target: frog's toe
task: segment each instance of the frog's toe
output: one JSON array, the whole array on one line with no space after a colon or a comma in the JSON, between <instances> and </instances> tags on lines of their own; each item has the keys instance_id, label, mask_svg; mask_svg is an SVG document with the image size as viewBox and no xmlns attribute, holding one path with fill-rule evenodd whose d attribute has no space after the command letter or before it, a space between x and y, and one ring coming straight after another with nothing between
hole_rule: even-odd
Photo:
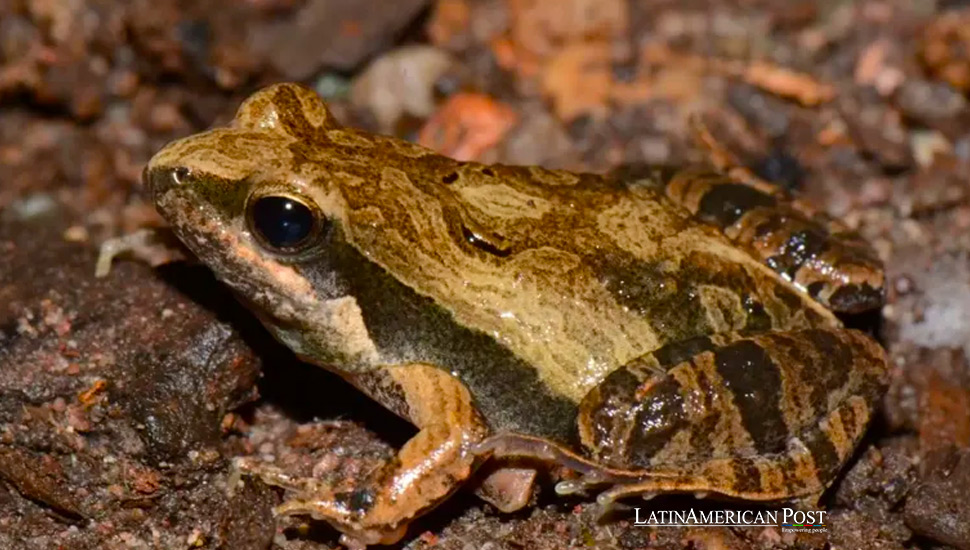
<instances>
[{"instance_id":1,"label":"frog's toe","mask_svg":"<svg viewBox=\"0 0 970 550\"><path fill-rule=\"evenodd\" d=\"M340 544L348 550L366 550L368 544L361 538L352 535L342 534L339 540Z\"/></svg>"},{"instance_id":2,"label":"frog's toe","mask_svg":"<svg viewBox=\"0 0 970 550\"><path fill-rule=\"evenodd\" d=\"M340 519L348 514L344 513L333 499L325 498L294 498L286 500L272 510L276 516L309 516L318 520L333 520Z\"/></svg>"},{"instance_id":3,"label":"frog's toe","mask_svg":"<svg viewBox=\"0 0 970 550\"><path fill-rule=\"evenodd\" d=\"M596 501L597 509L597 520L601 520L609 516L615 511L629 509L629 507L621 502L621 499L630 496L626 491L620 491L606 490L597 495ZM640 495L644 501L648 501L654 498L658 493L653 492L648 492Z\"/></svg>"},{"instance_id":4,"label":"frog's toe","mask_svg":"<svg viewBox=\"0 0 970 550\"><path fill-rule=\"evenodd\" d=\"M350 533L343 533L340 538L340 543L349 550L365 550L368 546L393 544L401 540L406 533L407 527L402 525L400 528L383 530L371 529L361 530Z\"/></svg>"},{"instance_id":5,"label":"frog's toe","mask_svg":"<svg viewBox=\"0 0 970 550\"><path fill-rule=\"evenodd\" d=\"M618 501L631 496L638 495L645 501L651 500L659 493L655 491L639 491L637 490L631 491L629 487L621 485L606 490L597 495L597 504L607 511L614 509L617 505Z\"/></svg>"},{"instance_id":6,"label":"frog's toe","mask_svg":"<svg viewBox=\"0 0 970 550\"><path fill-rule=\"evenodd\" d=\"M594 470L581 476L580 478L565 480L556 484L555 491L558 495L564 496L588 493L591 489L595 489L611 482L611 478L603 472Z\"/></svg>"},{"instance_id":7,"label":"frog's toe","mask_svg":"<svg viewBox=\"0 0 970 550\"><path fill-rule=\"evenodd\" d=\"M231 492L240 482L243 476L249 476L258 477L264 484L282 488L288 491L297 492L306 492L314 490L317 483L315 479L291 475L278 467L264 462L256 457L248 456L244 457L236 457L233 461L229 476L228 487Z\"/></svg>"},{"instance_id":8,"label":"frog's toe","mask_svg":"<svg viewBox=\"0 0 970 550\"><path fill-rule=\"evenodd\" d=\"M274 516L309 516L316 520L327 522L341 533L340 541L348 550L357 549L364 549L372 545L383 545L396 543L403 538L407 530L407 523L397 524L383 524L367 522L357 514L353 513L344 498L292 498L274 508Z\"/></svg>"},{"instance_id":9,"label":"frog's toe","mask_svg":"<svg viewBox=\"0 0 970 550\"><path fill-rule=\"evenodd\" d=\"M560 482L555 485L555 491L557 495L564 496L568 496L586 493L588 486L581 480L566 480Z\"/></svg>"}]
</instances>

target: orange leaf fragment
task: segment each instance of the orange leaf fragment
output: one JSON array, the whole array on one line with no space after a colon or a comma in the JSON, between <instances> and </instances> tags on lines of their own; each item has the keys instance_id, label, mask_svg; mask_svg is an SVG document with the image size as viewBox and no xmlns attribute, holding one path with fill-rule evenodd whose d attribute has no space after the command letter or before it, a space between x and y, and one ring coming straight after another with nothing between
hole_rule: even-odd
<instances>
[{"instance_id":1,"label":"orange leaf fragment","mask_svg":"<svg viewBox=\"0 0 970 550\"><path fill-rule=\"evenodd\" d=\"M499 142L518 121L518 116L512 108L484 94L470 93L461 93L451 96L423 126L418 134L418 143L459 160L465 161L478 159L487 150Z\"/></svg>"},{"instance_id":2,"label":"orange leaf fragment","mask_svg":"<svg viewBox=\"0 0 970 550\"><path fill-rule=\"evenodd\" d=\"M746 67L743 72L742 77L749 83L784 98L793 99L805 106L815 106L832 100L835 96L835 88L831 85L823 83L809 75L764 62L756 62Z\"/></svg>"},{"instance_id":3,"label":"orange leaf fragment","mask_svg":"<svg viewBox=\"0 0 970 550\"><path fill-rule=\"evenodd\" d=\"M434 45L441 47L447 47L468 31L471 21L471 8L466 0L437 0L433 15L427 30L429 37Z\"/></svg>"},{"instance_id":4,"label":"orange leaf fragment","mask_svg":"<svg viewBox=\"0 0 970 550\"><path fill-rule=\"evenodd\" d=\"M610 44L603 42L578 42L565 47L550 60L543 73L542 86L544 94L552 100L555 112L560 120L569 121L585 114L596 116L605 116L608 111L608 103L612 92L613 80L611 51Z\"/></svg>"},{"instance_id":5,"label":"orange leaf fragment","mask_svg":"<svg viewBox=\"0 0 970 550\"><path fill-rule=\"evenodd\" d=\"M539 71L539 58L519 48L509 39L505 37L499 37L490 41L489 46L498 66L506 70L517 72L521 77L528 78L534 77Z\"/></svg>"},{"instance_id":6,"label":"orange leaf fragment","mask_svg":"<svg viewBox=\"0 0 970 550\"><path fill-rule=\"evenodd\" d=\"M91 387L79 394L78 399L80 403L86 406L90 406L94 404L96 400L107 386L107 382L100 379L94 382Z\"/></svg>"}]
</instances>

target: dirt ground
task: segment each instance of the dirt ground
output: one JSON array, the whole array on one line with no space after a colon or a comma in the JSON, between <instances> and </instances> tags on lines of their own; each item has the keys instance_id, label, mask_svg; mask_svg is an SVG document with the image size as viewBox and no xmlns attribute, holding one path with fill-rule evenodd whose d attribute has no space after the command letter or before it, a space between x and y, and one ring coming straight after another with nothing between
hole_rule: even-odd
<instances>
[{"instance_id":1,"label":"dirt ground","mask_svg":"<svg viewBox=\"0 0 970 550\"><path fill-rule=\"evenodd\" d=\"M701 117L731 162L798 194L861 233L875 246L887 265L888 297L883 311L846 320L878 337L890 352L892 382L868 437L824 500L829 512L827 534L786 534L774 529L650 529L631 526L632 512L598 522L591 500L553 498L548 484L533 508L507 516L463 492L413 526L402 546L417 549L601 549L970 548L970 68L970 6L960 1L745 0L394 0L0 0L0 549L317 549L338 547L337 534L326 525L300 519L272 520L281 493L254 482L230 494L225 487L232 457L257 453L298 468L326 462L331 471L351 478L391 452L414 431L321 369L297 362L202 267L177 263L154 269L138 261L119 261L106 279L93 278L97 248L105 239L162 224L139 180L143 164L167 141L228 120L243 97L269 83L295 79L315 87L345 123L414 140L458 158L601 171L625 164L703 162L709 158L690 132L689 119ZM659 507L698 504L663 498Z\"/></svg>"}]
</instances>

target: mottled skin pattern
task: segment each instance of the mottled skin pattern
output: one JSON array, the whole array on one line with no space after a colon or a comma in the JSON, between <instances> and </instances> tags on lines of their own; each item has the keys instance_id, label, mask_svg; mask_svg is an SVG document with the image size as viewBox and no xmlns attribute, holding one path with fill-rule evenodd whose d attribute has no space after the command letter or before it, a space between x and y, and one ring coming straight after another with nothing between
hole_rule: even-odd
<instances>
[{"instance_id":1,"label":"mottled skin pattern","mask_svg":"<svg viewBox=\"0 0 970 550\"><path fill-rule=\"evenodd\" d=\"M421 429L387 468L383 484L336 496L318 481L293 479L267 465L242 460L240 467L294 493L278 511L325 519L342 531L348 545L387 543L400 539L408 522L445 498L485 460L514 456L559 463L582 473L581 479L559 484L560 493L604 485L601 502L636 493L692 491L767 501L819 496L861 437L885 379L885 359L880 347L864 335L843 328L827 306L855 311L880 304L882 268L867 249L790 210L783 198L753 196L743 184L687 171L630 179L521 167L458 162L404 141L340 127L315 93L286 83L259 92L242 105L232 125L171 143L153 158L144 175L158 207L187 246L239 295L275 336L303 358L334 370ZM310 207L317 221L312 238L297 250L275 251L252 226L251 204L265 196L286 196ZM523 505L533 477L519 469L501 469L484 483L515 479L504 498L486 490L503 510Z\"/></svg>"}]
</instances>

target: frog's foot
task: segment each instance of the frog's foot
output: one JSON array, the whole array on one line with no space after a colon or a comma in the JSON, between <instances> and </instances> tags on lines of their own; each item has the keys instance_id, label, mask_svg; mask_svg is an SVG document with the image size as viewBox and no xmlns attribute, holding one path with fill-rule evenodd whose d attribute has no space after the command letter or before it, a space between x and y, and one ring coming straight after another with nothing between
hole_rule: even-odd
<instances>
[{"instance_id":1,"label":"frog's foot","mask_svg":"<svg viewBox=\"0 0 970 550\"><path fill-rule=\"evenodd\" d=\"M658 495L671 494L691 494L698 498L713 496L756 501L791 502L809 508L814 507L827 484L820 478L811 450L827 436L820 429L808 434L809 443L793 437L786 452L748 458L736 457L713 459L696 463L647 469L629 469L613 468L598 464L550 441L516 434L503 434L491 437L478 446L476 452L495 457L522 456L563 465L580 474L578 478L561 481L554 487L558 495L586 494L600 490L596 497L601 518L613 510L619 501L633 497L649 500ZM852 400L836 411L831 417L852 416L865 422L867 407L863 402Z\"/></svg>"},{"instance_id":2,"label":"frog's foot","mask_svg":"<svg viewBox=\"0 0 970 550\"><path fill-rule=\"evenodd\" d=\"M639 479L618 480L615 484L597 495L597 502L605 512L611 509L617 501L638 496L647 501L660 494L690 494L699 499L715 496L723 498L768 502L786 502L802 509L814 509L827 486L826 480L821 477L810 447L799 438L793 438L785 452L753 457L736 457L715 459L668 469L664 472L644 471ZM825 435L819 430L808 436L815 440L808 443L815 446ZM848 404L841 412L845 414L855 414L859 404Z\"/></svg>"},{"instance_id":3,"label":"frog's foot","mask_svg":"<svg viewBox=\"0 0 970 550\"><path fill-rule=\"evenodd\" d=\"M562 466L580 475L578 477L561 481L555 485L555 492L560 496L584 495L606 488L597 498L597 502L600 506L599 516L607 515L613 508L617 499L628 495L613 497L611 491L621 487L630 487L649 479L655 484L667 480L677 479L677 473L651 472L613 468L592 461L555 442L540 438L519 434L507 433L493 436L480 443L474 450L477 454L498 459L513 457L525 458ZM650 497L657 492L650 492Z\"/></svg>"},{"instance_id":4,"label":"frog's foot","mask_svg":"<svg viewBox=\"0 0 970 550\"><path fill-rule=\"evenodd\" d=\"M365 488L340 493L328 482L316 478L295 476L274 465L266 463L254 457L238 457L234 460L228 483L228 490L232 493L241 481L242 476L254 476L267 485L283 488L288 498L273 510L275 516L309 516L318 520L326 520L342 531L341 541L348 549L360 549L372 544L390 544L398 541L404 535L406 524L395 526L361 526L359 517L373 498L373 490Z\"/></svg>"},{"instance_id":5,"label":"frog's foot","mask_svg":"<svg viewBox=\"0 0 970 550\"><path fill-rule=\"evenodd\" d=\"M288 492L285 501L274 510L277 515L306 515L329 523L342 533L341 542L350 548L361 548L374 544L392 544L403 537L410 522L442 501L470 477L478 463L470 448L485 437L487 430L464 385L445 371L429 365L409 364L386 367L350 380L372 395L380 394L382 399L419 427L419 432L402 447L394 458L376 470L375 475L350 490L338 491L330 481L293 476L275 467L263 465L252 459L236 459L235 464L238 471L257 476L267 484L284 488Z\"/></svg>"},{"instance_id":6,"label":"frog's foot","mask_svg":"<svg viewBox=\"0 0 970 550\"><path fill-rule=\"evenodd\" d=\"M117 257L124 255L129 255L154 267L167 263L184 260L189 257L185 248L178 239L169 229L142 229L121 237L106 240L100 248L95 270L95 276L100 278L107 276L110 272L112 261Z\"/></svg>"}]
</instances>

